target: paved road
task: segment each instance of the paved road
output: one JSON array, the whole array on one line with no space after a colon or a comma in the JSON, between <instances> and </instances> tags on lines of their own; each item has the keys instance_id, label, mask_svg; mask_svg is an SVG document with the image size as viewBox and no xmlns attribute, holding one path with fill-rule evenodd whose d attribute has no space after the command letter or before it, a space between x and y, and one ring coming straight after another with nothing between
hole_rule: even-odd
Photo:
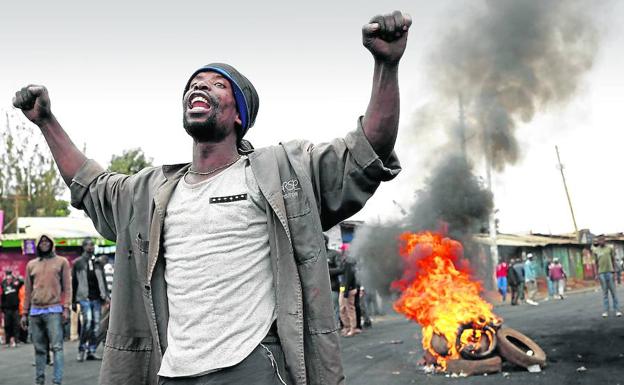
<instances>
[{"instance_id":1,"label":"paved road","mask_svg":"<svg viewBox=\"0 0 624 385\"><path fill-rule=\"evenodd\" d=\"M484 384L567 385L579 384L624 385L624 318L601 319L601 295L596 292L570 295L566 300L542 303L539 307L523 306L519 307L503 306L496 308L496 312L505 319L505 324L521 331L535 339L548 354L548 366L542 373L533 374L508 366L504 368L508 376L501 374L453 379L447 378L443 375L426 375L416 363L423 354L419 339L419 327L397 316L387 316L377 321L373 328L358 336L343 340L343 353L345 369L349 385L369 385L446 384L459 385ZM0 348L0 385L32 384L34 369L31 365L33 352L30 344L13 349ZM67 343L65 351L65 385L77 385L96 384L99 368L99 362L76 363L75 359L76 343ZM624 302L624 289L619 288L619 296ZM586 368L586 372L576 372L581 365ZM51 378L51 366L47 371L49 382Z\"/></svg>"},{"instance_id":2,"label":"paved road","mask_svg":"<svg viewBox=\"0 0 624 385\"><path fill-rule=\"evenodd\" d=\"M346 373L349 385L394 384L398 385L417 384L451 384L455 385L490 384L520 384L524 385L543 384L555 385L592 384L611 385L624 384L624 317L602 319L601 293L591 291L580 294L574 294L563 300L545 302L536 307L525 305L517 307L499 306L494 311L505 319L505 325L523 332L538 342L548 355L548 367L541 373L535 374L506 365L503 370L506 374L450 379L442 375L426 375L416 363L422 357L423 351L420 346L420 330L412 323L398 317L390 317L374 326L370 332L354 338L343 340L342 347ZM624 299L624 289L619 288L619 298ZM583 365L587 370L583 372L576 372Z\"/></svg>"}]
</instances>

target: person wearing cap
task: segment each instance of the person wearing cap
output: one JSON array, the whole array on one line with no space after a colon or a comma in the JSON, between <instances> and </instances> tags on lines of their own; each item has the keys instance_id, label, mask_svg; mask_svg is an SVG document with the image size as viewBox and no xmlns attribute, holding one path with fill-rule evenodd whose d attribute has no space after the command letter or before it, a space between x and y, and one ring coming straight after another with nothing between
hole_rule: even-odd
<instances>
[{"instance_id":1,"label":"person wearing cap","mask_svg":"<svg viewBox=\"0 0 624 385\"><path fill-rule=\"evenodd\" d=\"M526 260L524 266L524 273L525 283L527 290L527 294L526 303L535 306L539 305L535 299L537 294L537 270L535 265L534 258L532 253L527 253Z\"/></svg>"},{"instance_id":2,"label":"person wearing cap","mask_svg":"<svg viewBox=\"0 0 624 385\"><path fill-rule=\"evenodd\" d=\"M591 250L594 257L596 270L598 274L596 278L600 281L603 294L603 310L602 317L606 319L609 315L610 306L609 305L609 292L612 300L612 307L617 317L621 317L622 313L620 309L616 290L616 286L614 277L615 271L615 253L613 247L607 245L605 237L602 235L597 238L596 245L592 246Z\"/></svg>"},{"instance_id":3,"label":"person wearing cap","mask_svg":"<svg viewBox=\"0 0 624 385\"><path fill-rule=\"evenodd\" d=\"M26 267L25 285L25 296L22 316L20 322L24 330L29 326L35 353L35 384L45 384L45 370L49 344L53 352L53 384L61 384L64 370L63 341L63 323L69 321L69 311L72 295L71 273L69 263L67 259L56 254L53 238L47 235L41 235L36 241L36 253L37 257L29 261Z\"/></svg>"},{"instance_id":4,"label":"person wearing cap","mask_svg":"<svg viewBox=\"0 0 624 385\"><path fill-rule=\"evenodd\" d=\"M398 129L399 109L398 66L405 49L411 19L397 10L391 14L376 16L362 28L363 43L374 58L372 94L365 114L357 120L355 129L345 136L318 145L299 139L255 150L244 137L255 122L259 107L259 96L250 80L231 65L216 62L197 69L186 82L182 98L183 127L193 140L191 163L148 168L132 176L110 173L80 152L52 114L47 90L41 86L27 86L16 93L13 104L41 128L64 179L72 192L72 205L85 211L103 237L116 241L114 299L111 304L110 322L100 375L100 384L252 384L331 385L344 384L338 333L330 293L330 281L322 232L359 211L383 181L392 180L401 170L393 149Z\"/></svg>"},{"instance_id":5,"label":"person wearing cap","mask_svg":"<svg viewBox=\"0 0 624 385\"><path fill-rule=\"evenodd\" d=\"M18 294L23 284L22 280L14 276L11 269L5 269L5 277L0 284L0 289L1 293L0 298L0 309L3 313L5 336L5 341L8 346L15 347L19 336L19 316L18 312L19 306L19 296Z\"/></svg>"},{"instance_id":6,"label":"person wearing cap","mask_svg":"<svg viewBox=\"0 0 624 385\"><path fill-rule=\"evenodd\" d=\"M90 360L98 360L101 358L96 355L97 339L102 311L102 306L108 301L109 297L103 266L99 258L94 255L95 245L94 240L88 237L83 240L82 244L83 252L81 256L75 260L72 269L72 283L73 287L72 308L76 312L78 303L80 306L81 320L80 341L78 347L77 361L82 363L85 359Z\"/></svg>"}]
</instances>

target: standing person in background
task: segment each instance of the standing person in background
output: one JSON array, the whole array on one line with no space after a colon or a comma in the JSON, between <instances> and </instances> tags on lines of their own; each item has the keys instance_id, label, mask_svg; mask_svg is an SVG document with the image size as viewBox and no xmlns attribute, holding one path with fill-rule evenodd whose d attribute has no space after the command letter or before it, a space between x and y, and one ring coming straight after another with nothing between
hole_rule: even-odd
<instances>
[{"instance_id":1,"label":"standing person in background","mask_svg":"<svg viewBox=\"0 0 624 385\"><path fill-rule=\"evenodd\" d=\"M550 258L551 257L546 257L544 262L544 266L547 285L548 291L548 297L544 300L547 301L552 298L554 298L555 294L556 294L554 284L550 276L550 270L553 265L553 263Z\"/></svg>"},{"instance_id":2,"label":"standing person in background","mask_svg":"<svg viewBox=\"0 0 624 385\"><path fill-rule=\"evenodd\" d=\"M112 295L113 284L114 272L114 267L109 258L105 255L104 255L100 257L104 272L107 290L110 298Z\"/></svg>"},{"instance_id":3,"label":"standing person in background","mask_svg":"<svg viewBox=\"0 0 624 385\"><path fill-rule=\"evenodd\" d=\"M22 316L20 321L22 328L26 329L30 323L32 341L35 349L35 384L45 384L45 376L46 357L48 350L48 342L50 343L53 353L54 372L53 379L53 384L62 384L64 363L63 350L63 323L69 319L69 311L72 295L71 275L69 263L66 258L56 255L52 236L42 235L36 240L36 258L29 261L26 268L25 287L25 297Z\"/></svg>"},{"instance_id":4,"label":"standing person in background","mask_svg":"<svg viewBox=\"0 0 624 385\"><path fill-rule=\"evenodd\" d=\"M554 295L558 295L560 299L564 299L565 285L566 275L562 265L560 263L558 258L554 258L552 263L550 265L548 273L547 278L553 285L553 289Z\"/></svg>"},{"instance_id":5,"label":"standing person in background","mask_svg":"<svg viewBox=\"0 0 624 385\"><path fill-rule=\"evenodd\" d=\"M359 297L359 301L361 313L361 327L368 328L372 326L371 314L371 310L369 307L370 302L369 298L371 294L367 292L364 286L360 286Z\"/></svg>"},{"instance_id":6,"label":"standing person in background","mask_svg":"<svg viewBox=\"0 0 624 385\"><path fill-rule=\"evenodd\" d=\"M356 327L354 330L354 334L360 334L362 331L362 322L363 322L362 318L364 314L362 307L362 301L363 289L360 283L359 279L359 275L357 271L357 263L356 266L356 293L354 302L356 318Z\"/></svg>"},{"instance_id":7,"label":"standing person in background","mask_svg":"<svg viewBox=\"0 0 624 385\"><path fill-rule=\"evenodd\" d=\"M8 346L12 347L16 347L17 342L19 335L19 291L23 285L22 280L13 276L12 270L8 269L5 272L5 277L0 285L1 294L0 301L0 308L4 316L5 341Z\"/></svg>"},{"instance_id":8,"label":"standing person in background","mask_svg":"<svg viewBox=\"0 0 624 385\"><path fill-rule=\"evenodd\" d=\"M615 269L615 257L613 248L607 245L606 242L605 237L601 235L598 238L596 246L592 247L592 252L594 256L595 260L596 269L603 293L603 301L604 311L601 316L605 318L609 316L609 294L610 292L613 304L613 309L617 317L623 316L620 310L616 291L615 290L615 281L614 277Z\"/></svg>"},{"instance_id":9,"label":"standing person in background","mask_svg":"<svg viewBox=\"0 0 624 385\"><path fill-rule=\"evenodd\" d=\"M25 298L25 285L22 285L22 286L18 292L19 305L18 309L18 313L19 315L23 314L23 309ZM25 344L28 340L28 330L20 327L19 330L19 340Z\"/></svg>"},{"instance_id":10,"label":"standing person in background","mask_svg":"<svg viewBox=\"0 0 624 385\"><path fill-rule=\"evenodd\" d=\"M496 267L496 277L498 290L501 295L503 304L506 302L506 296L508 287L507 276L509 265L501 257L497 266Z\"/></svg>"},{"instance_id":11,"label":"standing person in background","mask_svg":"<svg viewBox=\"0 0 624 385\"><path fill-rule=\"evenodd\" d=\"M519 290L522 278L518 274L515 268L513 267L517 260L513 258L510 261L510 267L507 271L507 282L511 292L511 305L514 306L518 305L519 296L520 296Z\"/></svg>"},{"instance_id":12,"label":"standing person in background","mask_svg":"<svg viewBox=\"0 0 624 385\"><path fill-rule=\"evenodd\" d=\"M527 298L526 302L531 305L535 306L540 305L535 300L537 292L537 270L533 258L533 253L527 254L527 259L524 265L525 282L527 289Z\"/></svg>"},{"instance_id":13,"label":"standing person in background","mask_svg":"<svg viewBox=\"0 0 624 385\"><path fill-rule=\"evenodd\" d=\"M351 257L347 257L346 252L343 256L344 275L340 289L340 319L343 326L341 334L346 337L350 337L356 334L357 324L355 304L355 298L357 294L356 277L355 264Z\"/></svg>"},{"instance_id":14,"label":"standing person in background","mask_svg":"<svg viewBox=\"0 0 624 385\"><path fill-rule=\"evenodd\" d=\"M85 360L85 353L87 360L99 360L100 358L94 354L97 347L96 338L98 334L101 317L102 306L108 299L108 292L102 264L99 259L94 256L95 244L91 238L85 238L82 243L83 253L74 263L72 270L72 282L73 288L72 309L76 310L78 304L80 304L80 311L82 319L82 326L80 334L80 342L78 348L77 362L81 362Z\"/></svg>"},{"instance_id":15,"label":"standing person in background","mask_svg":"<svg viewBox=\"0 0 624 385\"><path fill-rule=\"evenodd\" d=\"M521 258L517 258L514 263L513 267L519 280L518 287L517 292L518 290L518 297L516 303L517 304L521 303L525 298L525 276L524 263Z\"/></svg>"},{"instance_id":16,"label":"standing person in background","mask_svg":"<svg viewBox=\"0 0 624 385\"><path fill-rule=\"evenodd\" d=\"M324 234L325 240L325 245L327 252L327 258L330 277L330 281L332 296L332 300L334 308L334 313L337 325L340 325L340 308L339 304L340 290L340 276L345 272L341 262L341 255L335 250L329 248L328 245L329 240L328 236Z\"/></svg>"},{"instance_id":17,"label":"standing person in background","mask_svg":"<svg viewBox=\"0 0 624 385\"><path fill-rule=\"evenodd\" d=\"M621 285L621 279L622 265L623 261L622 259L615 256L615 274L616 280L618 285Z\"/></svg>"}]
</instances>

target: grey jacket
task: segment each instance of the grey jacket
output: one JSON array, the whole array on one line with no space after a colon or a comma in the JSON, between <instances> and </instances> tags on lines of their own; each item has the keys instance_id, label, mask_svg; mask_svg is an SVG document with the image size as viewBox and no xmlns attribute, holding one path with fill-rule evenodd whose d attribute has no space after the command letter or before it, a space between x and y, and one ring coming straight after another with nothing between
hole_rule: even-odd
<instances>
[{"instance_id":1,"label":"grey jacket","mask_svg":"<svg viewBox=\"0 0 624 385\"><path fill-rule=\"evenodd\" d=\"M379 159L358 124L358 128L344 137L318 146L304 141L293 141L275 146L253 150L244 142L239 152L247 155L261 191L266 199L270 246L277 302L277 327L292 385L325 385L344 384L337 327L334 320L326 255L322 230L329 228L360 210L382 181L391 180L401 169L394 152L385 164ZM178 182L189 168L189 164L175 165L146 169L135 175L129 176L106 172L91 159L82 166L71 184L72 205L86 211L101 235L117 242L114 289L116 294L112 304L110 322L100 374L100 384L157 384L157 374L167 343L168 308L166 291L164 252L161 239L167 204Z\"/></svg>"},{"instance_id":2,"label":"grey jacket","mask_svg":"<svg viewBox=\"0 0 624 385\"><path fill-rule=\"evenodd\" d=\"M87 300L89 295L89 285L88 280L87 265L89 256L84 254L80 257L76 259L72 267L72 284L73 288L72 292L73 294L72 303L76 303L83 300ZM99 296L102 301L104 301L109 297L102 265L97 259L94 263L94 272L96 277L99 290Z\"/></svg>"}]
</instances>

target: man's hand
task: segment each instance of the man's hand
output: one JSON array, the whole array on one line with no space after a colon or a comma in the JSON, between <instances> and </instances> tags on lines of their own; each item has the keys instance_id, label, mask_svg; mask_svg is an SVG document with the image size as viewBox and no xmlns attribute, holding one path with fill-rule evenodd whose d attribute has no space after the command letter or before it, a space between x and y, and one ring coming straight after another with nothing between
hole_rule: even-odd
<instances>
[{"instance_id":1,"label":"man's hand","mask_svg":"<svg viewBox=\"0 0 624 385\"><path fill-rule=\"evenodd\" d=\"M28 319L27 315L22 315L20 321L20 325L23 330L27 330L28 326Z\"/></svg>"},{"instance_id":2,"label":"man's hand","mask_svg":"<svg viewBox=\"0 0 624 385\"><path fill-rule=\"evenodd\" d=\"M70 310L68 308L64 308L63 311L62 316L62 320L64 324L70 320Z\"/></svg>"},{"instance_id":3,"label":"man's hand","mask_svg":"<svg viewBox=\"0 0 624 385\"><path fill-rule=\"evenodd\" d=\"M392 14L378 15L372 18L369 24L364 25L362 29L363 43L366 48L371 52L375 60L389 64L397 64L405 51L408 32L412 22L411 17L407 14L403 14L399 11L394 11Z\"/></svg>"},{"instance_id":4,"label":"man's hand","mask_svg":"<svg viewBox=\"0 0 624 385\"><path fill-rule=\"evenodd\" d=\"M13 106L20 109L29 120L39 126L44 122L52 117L51 106L50 100L47 89L43 86L37 85L29 85L16 92L13 101Z\"/></svg>"}]
</instances>

